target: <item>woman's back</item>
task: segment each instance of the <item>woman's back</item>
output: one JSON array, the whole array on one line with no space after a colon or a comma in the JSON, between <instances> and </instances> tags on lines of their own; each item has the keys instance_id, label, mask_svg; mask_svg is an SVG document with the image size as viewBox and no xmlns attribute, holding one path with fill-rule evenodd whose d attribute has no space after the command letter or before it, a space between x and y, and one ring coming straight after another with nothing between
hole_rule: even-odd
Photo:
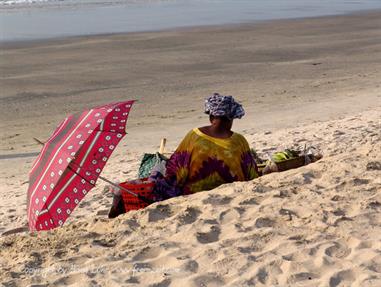
<instances>
[{"instance_id":1,"label":"woman's back","mask_svg":"<svg viewBox=\"0 0 381 287\"><path fill-rule=\"evenodd\" d=\"M175 181L178 188L182 189L184 194L188 194L212 189L222 184L237 181L251 180L257 176L256 166L250 151L249 145L243 136L237 133L233 133L229 138L220 138L212 137L202 132L199 128L195 128L187 134L167 164L167 171L166 178L170 181Z\"/></svg>"}]
</instances>

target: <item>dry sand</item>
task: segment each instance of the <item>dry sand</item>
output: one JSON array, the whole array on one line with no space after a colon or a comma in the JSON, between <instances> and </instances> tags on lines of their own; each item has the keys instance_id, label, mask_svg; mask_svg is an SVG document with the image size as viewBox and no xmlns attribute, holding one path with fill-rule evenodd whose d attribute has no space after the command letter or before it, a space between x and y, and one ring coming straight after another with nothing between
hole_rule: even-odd
<instances>
[{"instance_id":1,"label":"dry sand","mask_svg":"<svg viewBox=\"0 0 381 287\"><path fill-rule=\"evenodd\" d=\"M108 192L96 187L81 205L68 223L62 228L38 235L19 234L4 236L0 239L1 269L0 280L11 285L44 284L57 286L178 286L381 286L381 193L381 149L380 126L381 108L340 120L330 121L271 133L247 135L250 143L262 146L272 145L277 146L312 143L322 150L325 156L322 160L299 169L268 175L251 182L228 184L214 190L155 204L143 210L128 213L114 220L106 219L103 212L109 202ZM113 158L104 175L111 176L130 169L127 161ZM129 155L136 167L137 156Z\"/></svg>"},{"instance_id":2,"label":"dry sand","mask_svg":"<svg viewBox=\"0 0 381 287\"><path fill-rule=\"evenodd\" d=\"M111 202L110 195L101 183L86 197L63 228L35 235L21 232L26 223L25 213L27 176L33 157L0 159L0 233L0 281L6 286L48 285L103 286L381 286L381 40L381 13L270 22L265 24L191 29L180 31L87 37L40 42L2 45L1 54L1 140L0 152L2 156L36 152L40 149L32 141L32 137L47 138L58 122L68 113L109 101L134 98L139 101L130 117L128 137L119 145L102 174L114 180L134 179L142 152L156 150L161 136L169 138L169 149L173 149L190 127L205 124L206 118L201 113L203 98L214 91L233 94L243 102L249 114L235 125L235 130L244 134L251 145L263 154L292 145L312 144L323 152L324 158L318 162L298 169L268 175L251 182L228 184L214 190L155 204L143 210L126 214L115 220L108 220L105 215Z\"/></svg>"}]
</instances>

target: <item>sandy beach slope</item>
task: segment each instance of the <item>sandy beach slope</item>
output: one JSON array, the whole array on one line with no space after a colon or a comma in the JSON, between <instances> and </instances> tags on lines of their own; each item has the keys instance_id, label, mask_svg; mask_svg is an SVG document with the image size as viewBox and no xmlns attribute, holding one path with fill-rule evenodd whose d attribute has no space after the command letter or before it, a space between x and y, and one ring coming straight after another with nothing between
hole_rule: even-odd
<instances>
[{"instance_id":1,"label":"sandy beach slope","mask_svg":"<svg viewBox=\"0 0 381 287\"><path fill-rule=\"evenodd\" d=\"M114 220L105 219L103 213L107 197L107 191L97 187L82 204L69 223L62 228L36 235L22 234L2 236L0 240L1 267L0 280L13 286L24 286L35 283L61 286L263 286L381 286L381 193L381 143L380 128L381 108L343 119L319 123L272 133L248 135L249 142L256 145L266 146L270 143L275 146L308 144L312 143L324 153L325 157L316 163L298 169L268 175L251 182L228 184L211 191L157 203L143 210L128 213ZM126 161L114 159L108 168L108 176L126 169Z\"/></svg>"},{"instance_id":2,"label":"sandy beach slope","mask_svg":"<svg viewBox=\"0 0 381 287\"><path fill-rule=\"evenodd\" d=\"M0 173L0 280L4 286L317 286L381 286L381 39L381 13L282 21L251 25L189 29L180 31L72 38L30 43L2 44L0 67L0 114L1 118ZM134 98L139 100L130 116L127 136L114 152L102 174L115 181L135 178L142 153L156 151L161 137L168 137L168 150L173 150L189 128L205 124L207 118L202 115L202 99L214 91L232 94L242 101L247 111L245 118L234 123L234 129L245 135L251 145L263 155L290 146L314 145L322 151L324 158L318 162L298 169L268 175L250 182L228 184L211 191L157 203L143 210L128 213L114 220L105 219L112 199L104 184L99 183L80 204L63 228L32 235L25 232L27 175L34 158L26 155L40 151L31 137L45 139L66 114L105 102Z\"/></svg>"}]
</instances>

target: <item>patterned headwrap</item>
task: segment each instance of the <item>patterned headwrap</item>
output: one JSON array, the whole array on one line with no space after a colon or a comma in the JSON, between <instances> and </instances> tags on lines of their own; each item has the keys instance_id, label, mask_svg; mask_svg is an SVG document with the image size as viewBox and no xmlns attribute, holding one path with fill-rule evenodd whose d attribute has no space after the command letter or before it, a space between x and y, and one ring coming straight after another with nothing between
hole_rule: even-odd
<instances>
[{"instance_id":1,"label":"patterned headwrap","mask_svg":"<svg viewBox=\"0 0 381 287\"><path fill-rule=\"evenodd\" d=\"M241 118L244 116L245 112L241 104L237 103L232 96L225 96L215 93L205 100L205 113L210 115L217 116L225 116L231 119Z\"/></svg>"}]
</instances>

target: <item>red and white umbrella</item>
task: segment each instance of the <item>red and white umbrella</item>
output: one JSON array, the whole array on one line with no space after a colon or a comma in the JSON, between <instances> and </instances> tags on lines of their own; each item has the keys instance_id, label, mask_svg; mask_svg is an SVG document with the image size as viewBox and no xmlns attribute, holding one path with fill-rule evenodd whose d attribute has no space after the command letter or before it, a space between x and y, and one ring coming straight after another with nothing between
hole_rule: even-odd
<instances>
[{"instance_id":1,"label":"red and white umbrella","mask_svg":"<svg viewBox=\"0 0 381 287\"><path fill-rule=\"evenodd\" d=\"M101 106L85 111L81 114L71 115L62 122L44 145L40 154L34 163L30 173L27 210L30 230L48 230L62 225L82 199L95 185L101 172L116 146L125 135L126 124L130 109L134 101L126 101Z\"/></svg>"}]
</instances>

